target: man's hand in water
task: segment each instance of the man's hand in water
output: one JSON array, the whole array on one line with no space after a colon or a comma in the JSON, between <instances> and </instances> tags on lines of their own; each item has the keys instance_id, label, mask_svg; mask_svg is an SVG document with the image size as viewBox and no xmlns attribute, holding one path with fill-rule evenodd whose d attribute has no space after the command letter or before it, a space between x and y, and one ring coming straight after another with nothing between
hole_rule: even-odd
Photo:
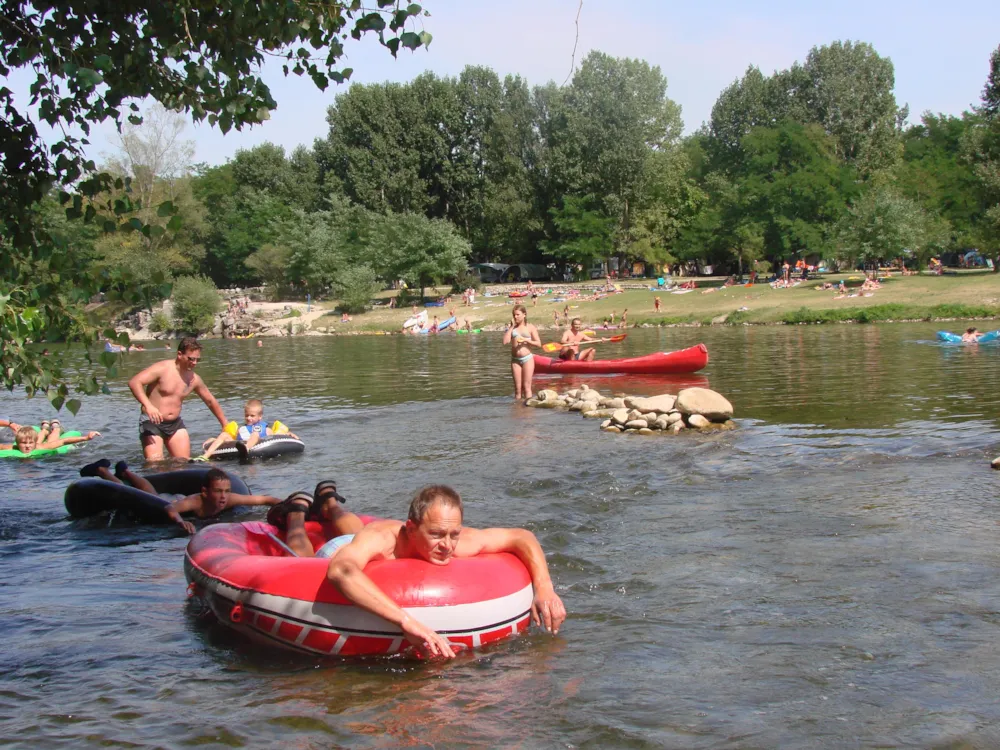
<instances>
[{"instance_id":1,"label":"man's hand in water","mask_svg":"<svg viewBox=\"0 0 1000 750\"><path fill-rule=\"evenodd\" d=\"M190 522L186 521L182 521L178 524L187 534L192 535L196 532L196 527Z\"/></svg>"},{"instance_id":2,"label":"man's hand in water","mask_svg":"<svg viewBox=\"0 0 1000 750\"><path fill-rule=\"evenodd\" d=\"M455 654L447 640L431 629L408 614L403 619L400 626L407 640L415 645L427 647L432 656L442 656L446 658L454 658Z\"/></svg>"},{"instance_id":3,"label":"man's hand in water","mask_svg":"<svg viewBox=\"0 0 1000 750\"><path fill-rule=\"evenodd\" d=\"M541 589L536 592L532 605L531 611L534 624L542 626L545 630L555 635L566 618L566 610L559 596L550 587L546 589Z\"/></svg>"}]
</instances>

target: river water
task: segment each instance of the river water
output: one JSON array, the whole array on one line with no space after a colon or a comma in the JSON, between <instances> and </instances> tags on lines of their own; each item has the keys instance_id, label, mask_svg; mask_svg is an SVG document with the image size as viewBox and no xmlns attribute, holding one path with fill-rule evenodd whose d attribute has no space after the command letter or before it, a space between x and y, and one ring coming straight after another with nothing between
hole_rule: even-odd
<instances>
[{"instance_id":1,"label":"river water","mask_svg":"<svg viewBox=\"0 0 1000 750\"><path fill-rule=\"evenodd\" d=\"M994 747L1000 744L1000 558L996 475L987 463L1000 448L1000 346L950 347L934 344L932 325L846 326L636 330L614 352L624 356L706 342L712 361L696 378L537 379L536 385L586 382L605 391L657 393L690 384L707 385L727 395L737 408L738 431L650 438L607 434L577 415L529 409L512 402L506 351L497 335L321 338L207 342L199 371L235 420L246 397L262 397L267 417L288 423L310 446L303 456L236 468L255 491L282 495L332 476L354 510L400 518L414 490L430 482L449 482L463 493L469 526L525 525L538 535L570 618L557 638L536 632L441 664L404 661L327 662L262 650L233 636L186 600L182 561L185 539L171 530L68 520L61 496L80 464L103 455L141 465L136 408L124 384L128 376L167 352L129 354L111 396L88 398L69 426L103 431L104 437L71 455L33 462L1 461L0 561L4 572L0 585L0 742L11 746L392 747ZM0 412L28 423L53 414L47 402L3 394ZM198 401L187 404L184 417L196 438L213 436L218 425Z\"/></svg>"}]
</instances>

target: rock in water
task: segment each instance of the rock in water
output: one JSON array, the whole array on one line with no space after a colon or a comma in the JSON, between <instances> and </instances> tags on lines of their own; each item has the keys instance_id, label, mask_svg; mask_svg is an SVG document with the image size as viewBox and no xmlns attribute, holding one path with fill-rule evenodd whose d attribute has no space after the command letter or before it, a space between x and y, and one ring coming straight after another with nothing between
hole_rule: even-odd
<instances>
[{"instance_id":1,"label":"rock in water","mask_svg":"<svg viewBox=\"0 0 1000 750\"><path fill-rule=\"evenodd\" d=\"M686 416L697 414L702 415L711 421L723 422L731 418L734 412L732 405L724 396L712 390L703 388L690 388L679 391L675 406L680 413Z\"/></svg>"},{"instance_id":2,"label":"rock in water","mask_svg":"<svg viewBox=\"0 0 1000 750\"><path fill-rule=\"evenodd\" d=\"M661 394L663 395L645 398L631 398L631 407L639 410L643 412L655 412L659 414L666 414L675 408L676 397L670 394Z\"/></svg>"}]
</instances>

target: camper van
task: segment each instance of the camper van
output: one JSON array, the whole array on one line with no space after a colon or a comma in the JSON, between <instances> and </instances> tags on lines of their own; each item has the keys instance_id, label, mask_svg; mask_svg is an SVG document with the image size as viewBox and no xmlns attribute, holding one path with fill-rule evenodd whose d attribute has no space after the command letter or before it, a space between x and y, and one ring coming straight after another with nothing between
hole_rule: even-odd
<instances>
[{"instance_id":1,"label":"camper van","mask_svg":"<svg viewBox=\"0 0 1000 750\"><path fill-rule=\"evenodd\" d=\"M552 280L552 271L546 265L527 263L520 263L509 266L503 273L501 280L505 282L548 281Z\"/></svg>"},{"instance_id":2,"label":"camper van","mask_svg":"<svg viewBox=\"0 0 1000 750\"><path fill-rule=\"evenodd\" d=\"M481 263L473 265L469 269L470 273L476 275L484 283L496 283L500 281L503 276L504 272L508 270L509 266L505 264L489 263Z\"/></svg>"}]
</instances>

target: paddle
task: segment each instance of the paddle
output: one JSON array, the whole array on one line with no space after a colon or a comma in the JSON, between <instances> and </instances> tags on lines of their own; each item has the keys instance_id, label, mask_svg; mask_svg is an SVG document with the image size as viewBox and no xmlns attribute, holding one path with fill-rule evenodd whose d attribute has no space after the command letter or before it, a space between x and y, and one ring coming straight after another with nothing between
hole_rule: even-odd
<instances>
[{"instance_id":1,"label":"paddle","mask_svg":"<svg viewBox=\"0 0 1000 750\"><path fill-rule=\"evenodd\" d=\"M587 341L579 342L579 345L584 345L595 344L605 342L615 343L623 341L627 336L627 334L620 334L608 338L604 338L593 341ZM571 344L565 345L561 343L553 342L542 345L543 350L547 352L553 352L561 350L565 346L571 346L575 344Z\"/></svg>"}]
</instances>

